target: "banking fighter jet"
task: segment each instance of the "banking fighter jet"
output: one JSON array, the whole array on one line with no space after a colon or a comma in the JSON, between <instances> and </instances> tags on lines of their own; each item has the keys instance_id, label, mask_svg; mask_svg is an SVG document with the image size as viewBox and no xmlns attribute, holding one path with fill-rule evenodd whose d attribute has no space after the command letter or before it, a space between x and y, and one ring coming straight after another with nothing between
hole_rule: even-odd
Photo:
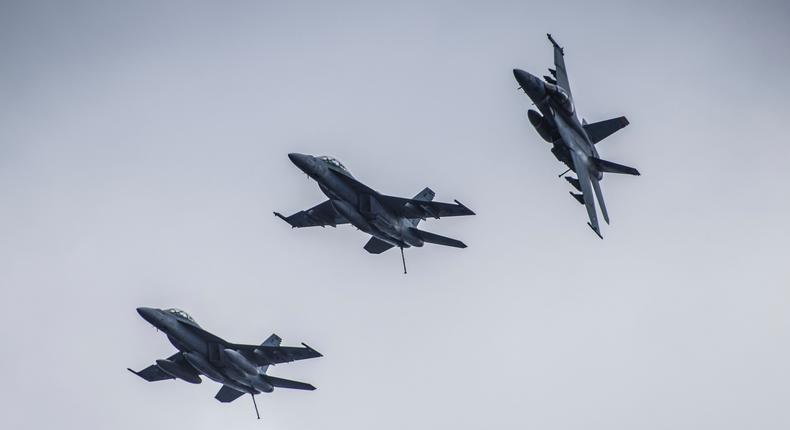
<instances>
[{"instance_id":1,"label":"banking fighter jet","mask_svg":"<svg viewBox=\"0 0 790 430\"><path fill-rule=\"evenodd\" d=\"M345 166L332 157L292 153L287 156L301 170L317 182L322 191L329 199L310 209L286 217L277 212L273 213L295 228L318 226L336 226L342 224L350 224L362 231L373 236L364 247L369 253L379 254L395 247L400 248L405 274L406 268L403 249L411 246L420 247L425 243L429 243L460 248L467 246L461 241L418 229L419 222L429 217L438 219L442 217L468 215L474 215L474 212L456 200L454 204L434 202L435 193L429 188L425 188L412 199L383 195L355 179Z\"/></svg>"},{"instance_id":2,"label":"banking fighter jet","mask_svg":"<svg viewBox=\"0 0 790 430\"><path fill-rule=\"evenodd\" d=\"M230 343L210 333L202 328L186 313L177 309L158 309L141 307L136 310L143 318L159 330L165 333L169 341L179 351L166 359L156 360L154 364L138 372L131 369L129 371L150 382L163 380L178 379L194 384L201 383L201 375L223 385L214 398L223 403L231 402L244 394L251 394L257 415L260 420L254 396L262 392L269 393L276 387L303 390L315 390L315 387L307 383L283 379L267 375L267 370L270 365L323 356L305 344L301 347L280 347L281 338L274 333L260 345L247 345Z\"/></svg>"},{"instance_id":3,"label":"banking fighter jet","mask_svg":"<svg viewBox=\"0 0 790 430\"><path fill-rule=\"evenodd\" d=\"M551 76L544 75L542 79L520 69L514 69L513 73L520 87L533 102L538 111L528 110L528 119L543 139L552 144L551 151L559 161L567 165L568 169L559 176L573 170L578 178L564 177L580 194L570 193L578 202L586 206L589 219L588 225L601 238L594 198L597 198L603 218L608 225L609 219L599 182L603 177L603 173L616 173L634 175L640 175L637 169L601 159L594 145L630 123L624 116L594 123L580 122L575 110L564 59L564 49L548 34L548 39L553 44L555 69L549 69Z\"/></svg>"}]
</instances>

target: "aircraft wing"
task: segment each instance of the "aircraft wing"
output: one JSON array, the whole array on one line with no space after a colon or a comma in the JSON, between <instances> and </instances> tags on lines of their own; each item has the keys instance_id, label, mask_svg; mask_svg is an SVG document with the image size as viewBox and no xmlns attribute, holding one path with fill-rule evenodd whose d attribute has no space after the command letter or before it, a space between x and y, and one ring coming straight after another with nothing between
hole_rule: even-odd
<instances>
[{"instance_id":1,"label":"aircraft wing","mask_svg":"<svg viewBox=\"0 0 790 430\"><path fill-rule=\"evenodd\" d=\"M317 388L312 385L307 383L296 381L279 378L268 375L263 375L263 378L274 387L313 391Z\"/></svg>"},{"instance_id":2,"label":"aircraft wing","mask_svg":"<svg viewBox=\"0 0 790 430\"><path fill-rule=\"evenodd\" d=\"M237 349L247 358L253 361L259 366L283 363L313 358L322 357L322 354L303 343L303 347L289 347L275 346L253 345L232 345L231 347Z\"/></svg>"},{"instance_id":3,"label":"aircraft wing","mask_svg":"<svg viewBox=\"0 0 790 430\"><path fill-rule=\"evenodd\" d=\"M176 379L162 371L158 366L154 364L138 372L135 371L129 368L126 369L147 381L152 382L171 379Z\"/></svg>"},{"instance_id":4,"label":"aircraft wing","mask_svg":"<svg viewBox=\"0 0 790 430\"><path fill-rule=\"evenodd\" d=\"M318 226L324 227L328 225L334 227L339 224L345 224L349 222L342 215L338 214L332 206L331 202L328 200L305 211L301 211L290 216L286 217L277 212L274 212L275 216L279 217L295 228Z\"/></svg>"},{"instance_id":5,"label":"aircraft wing","mask_svg":"<svg viewBox=\"0 0 790 430\"><path fill-rule=\"evenodd\" d=\"M573 100L564 59L564 50L553 38L551 34L547 34L548 38L552 44L554 48L555 75L558 86L559 85L565 90L572 102Z\"/></svg>"},{"instance_id":6,"label":"aircraft wing","mask_svg":"<svg viewBox=\"0 0 790 430\"><path fill-rule=\"evenodd\" d=\"M598 236L602 238L600 232L594 200L595 197L591 185L591 179L589 174L588 167L581 159L581 158L575 151L571 150L571 154L575 172L577 173L578 179L582 190L584 203L586 207L589 219L590 220L588 224Z\"/></svg>"},{"instance_id":7,"label":"aircraft wing","mask_svg":"<svg viewBox=\"0 0 790 430\"><path fill-rule=\"evenodd\" d=\"M407 218L414 219L425 219L429 217L438 219L442 217L455 216L475 215L475 213L465 206L456 200L454 204L430 201L403 198L383 195L377 196L381 204L385 206L397 215Z\"/></svg>"},{"instance_id":8,"label":"aircraft wing","mask_svg":"<svg viewBox=\"0 0 790 430\"><path fill-rule=\"evenodd\" d=\"M176 379L163 371L155 364L154 364L138 372L128 368L126 369L138 376L150 382L154 382L163 380ZM166 359L170 361L175 361L181 359L182 355L179 351L177 353Z\"/></svg>"}]
</instances>

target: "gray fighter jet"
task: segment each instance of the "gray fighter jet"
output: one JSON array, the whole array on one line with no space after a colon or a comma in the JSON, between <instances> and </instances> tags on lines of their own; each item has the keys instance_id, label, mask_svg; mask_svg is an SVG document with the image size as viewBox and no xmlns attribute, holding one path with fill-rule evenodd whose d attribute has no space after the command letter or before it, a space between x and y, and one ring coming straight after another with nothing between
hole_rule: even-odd
<instances>
[{"instance_id":1,"label":"gray fighter jet","mask_svg":"<svg viewBox=\"0 0 790 430\"><path fill-rule=\"evenodd\" d=\"M418 229L417 224L428 217L437 218L450 216L473 215L475 213L456 200L454 204L432 202L435 194L430 188L426 188L411 199L383 195L363 184L353 177L346 167L334 158L323 156L316 157L297 153L287 155L293 163L310 177L317 181L321 190L330 199L312 208L286 217L277 212L273 213L293 227L332 226L349 223L364 232L373 236L364 247L369 253L379 254L393 247L400 247L405 274L406 268L403 249L411 246L420 247L425 243L430 243L460 248L467 247L463 242Z\"/></svg>"},{"instance_id":2,"label":"gray fighter jet","mask_svg":"<svg viewBox=\"0 0 790 430\"><path fill-rule=\"evenodd\" d=\"M275 387L305 390L315 390L314 386L306 383L278 378L265 374L270 365L323 356L321 354L303 343L303 347L280 347L281 338L274 333L260 345L246 345L230 343L204 330L186 313L177 309L158 309L141 307L136 310L145 320L166 334L168 339L179 351L166 359L156 360L155 364L138 372L128 369L131 372L150 382L171 379L180 379L193 384L201 383L201 374L223 385L214 398L224 403L231 402L246 393L252 396L256 414L260 418L254 396L262 392L271 393Z\"/></svg>"},{"instance_id":3,"label":"gray fighter jet","mask_svg":"<svg viewBox=\"0 0 790 430\"><path fill-rule=\"evenodd\" d=\"M604 172L636 175L640 174L636 169L600 159L595 144L630 123L624 116L594 123L580 122L575 110L564 59L564 50L548 33L548 37L554 48L554 57L555 69L548 69L552 76L544 76L542 80L522 70L514 69L514 76L520 86L530 98L539 111L528 110L528 119L542 138L553 145L551 151L557 159L567 165L569 169L558 176L562 176L573 169L578 178L564 177L580 194L570 193L578 202L586 206L589 219L588 224L597 235L602 238L598 223L593 192L598 200L603 218L608 225L609 219L599 183Z\"/></svg>"}]
</instances>

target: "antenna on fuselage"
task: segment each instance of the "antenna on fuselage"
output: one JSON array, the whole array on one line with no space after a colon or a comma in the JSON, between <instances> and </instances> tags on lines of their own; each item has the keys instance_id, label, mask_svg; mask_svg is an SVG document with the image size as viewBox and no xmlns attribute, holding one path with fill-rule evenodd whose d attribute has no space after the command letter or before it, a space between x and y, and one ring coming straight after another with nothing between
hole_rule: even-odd
<instances>
[{"instance_id":1,"label":"antenna on fuselage","mask_svg":"<svg viewBox=\"0 0 790 430\"><path fill-rule=\"evenodd\" d=\"M255 409L256 415L257 415L257 419L260 419L260 415L257 407L257 403L256 403L254 394L251 394L251 395Z\"/></svg>"},{"instance_id":2,"label":"antenna on fuselage","mask_svg":"<svg viewBox=\"0 0 790 430\"><path fill-rule=\"evenodd\" d=\"M404 250L402 246L400 248L402 259L403 266L404 272L404 274L407 274L406 265L405 261Z\"/></svg>"}]
</instances>

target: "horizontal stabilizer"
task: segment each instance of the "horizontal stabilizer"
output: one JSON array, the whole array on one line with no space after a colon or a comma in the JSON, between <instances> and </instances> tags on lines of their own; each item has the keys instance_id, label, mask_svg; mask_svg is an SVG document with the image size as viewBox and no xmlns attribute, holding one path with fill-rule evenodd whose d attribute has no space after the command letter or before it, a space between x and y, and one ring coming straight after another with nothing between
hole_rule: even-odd
<instances>
[{"instance_id":1,"label":"horizontal stabilizer","mask_svg":"<svg viewBox=\"0 0 790 430\"><path fill-rule=\"evenodd\" d=\"M604 139L612 134L630 124L626 117L622 116L616 118L588 124L584 124L583 127L585 130L592 143L596 143Z\"/></svg>"},{"instance_id":2,"label":"horizontal stabilizer","mask_svg":"<svg viewBox=\"0 0 790 430\"><path fill-rule=\"evenodd\" d=\"M581 192L581 186L579 180L575 178L569 176L565 176L565 178L576 190Z\"/></svg>"},{"instance_id":3,"label":"horizontal stabilizer","mask_svg":"<svg viewBox=\"0 0 790 430\"><path fill-rule=\"evenodd\" d=\"M420 230L412 227L409 230L418 237L425 242L435 244L454 247L459 248L466 248L466 245L462 242L458 240L446 237L436 234L425 231Z\"/></svg>"},{"instance_id":4,"label":"horizontal stabilizer","mask_svg":"<svg viewBox=\"0 0 790 430\"><path fill-rule=\"evenodd\" d=\"M591 157L591 160L595 166L598 171L603 172L625 174L638 176L641 174L637 169L608 161L597 158Z\"/></svg>"},{"instance_id":5,"label":"horizontal stabilizer","mask_svg":"<svg viewBox=\"0 0 790 430\"><path fill-rule=\"evenodd\" d=\"M233 401L245 394L245 393L236 390L225 385L224 384L215 396L217 400L224 403L228 403Z\"/></svg>"},{"instance_id":6,"label":"horizontal stabilizer","mask_svg":"<svg viewBox=\"0 0 790 430\"><path fill-rule=\"evenodd\" d=\"M296 381L278 378L271 376L267 375L263 375L263 378L270 384L275 387L293 389L304 390L314 391L317 388L312 385L307 383Z\"/></svg>"},{"instance_id":7,"label":"horizontal stabilizer","mask_svg":"<svg viewBox=\"0 0 790 430\"><path fill-rule=\"evenodd\" d=\"M579 203L583 205L585 204L583 195L571 192L568 193L573 196Z\"/></svg>"},{"instance_id":8,"label":"horizontal stabilizer","mask_svg":"<svg viewBox=\"0 0 790 430\"><path fill-rule=\"evenodd\" d=\"M365 250L372 254L380 254L392 248L394 245L383 241L375 237L371 237L364 247Z\"/></svg>"}]
</instances>

